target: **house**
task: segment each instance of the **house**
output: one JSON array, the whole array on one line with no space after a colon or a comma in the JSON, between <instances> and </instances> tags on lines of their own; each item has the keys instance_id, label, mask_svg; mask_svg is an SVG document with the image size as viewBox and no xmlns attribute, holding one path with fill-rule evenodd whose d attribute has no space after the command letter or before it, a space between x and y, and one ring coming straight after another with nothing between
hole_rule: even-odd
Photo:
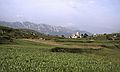
<instances>
[{"instance_id":1,"label":"house","mask_svg":"<svg viewBox=\"0 0 120 72\"><path fill-rule=\"evenodd\" d=\"M69 38L81 38L81 36L79 32L75 32L77 33L71 35Z\"/></svg>"}]
</instances>

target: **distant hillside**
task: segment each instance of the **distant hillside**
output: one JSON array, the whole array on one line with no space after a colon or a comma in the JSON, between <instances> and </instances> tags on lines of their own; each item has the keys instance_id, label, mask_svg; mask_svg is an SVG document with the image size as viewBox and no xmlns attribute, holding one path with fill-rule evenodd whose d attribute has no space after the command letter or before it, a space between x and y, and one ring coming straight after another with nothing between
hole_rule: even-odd
<instances>
[{"instance_id":1,"label":"distant hillside","mask_svg":"<svg viewBox=\"0 0 120 72\"><path fill-rule=\"evenodd\" d=\"M37 38L47 36L45 35L40 33L33 30L25 29L15 29L7 27L1 26L0 27L0 36L9 36L13 38Z\"/></svg>"},{"instance_id":2,"label":"distant hillside","mask_svg":"<svg viewBox=\"0 0 120 72\"><path fill-rule=\"evenodd\" d=\"M14 38L15 39L19 39L24 38L29 39L27 38L36 39L40 39L38 38L47 39L51 39L57 37L55 36L50 36L49 34L49 36L38 32L33 30L27 29L15 29L7 27L1 26L0 27L0 43L7 42L12 42Z\"/></svg>"},{"instance_id":3,"label":"distant hillside","mask_svg":"<svg viewBox=\"0 0 120 72\"><path fill-rule=\"evenodd\" d=\"M53 26L45 24L37 24L29 22L10 22L0 21L0 25L10 27L19 29L17 28L28 29L29 29L37 31L41 33L52 35L63 35L68 36L74 33L79 32L83 34L86 33L89 35L92 34L86 31L74 30L72 29L59 26Z\"/></svg>"}]
</instances>

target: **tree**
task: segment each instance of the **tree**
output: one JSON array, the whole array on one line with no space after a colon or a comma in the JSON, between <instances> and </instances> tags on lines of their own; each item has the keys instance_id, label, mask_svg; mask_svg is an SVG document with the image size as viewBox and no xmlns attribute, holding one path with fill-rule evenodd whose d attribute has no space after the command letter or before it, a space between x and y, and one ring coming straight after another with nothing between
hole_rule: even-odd
<instances>
[{"instance_id":1,"label":"tree","mask_svg":"<svg viewBox=\"0 0 120 72\"><path fill-rule=\"evenodd\" d=\"M84 34L81 34L81 37L84 37Z\"/></svg>"},{"instance_id":2,"label":"tree","mask_svg":"<svg viewBox=\"0 0 120 72\"><path fill-rule=\"evenodd\" d=\"M88 35L86 32L84 35L84 37L85 39Z\"/></svg>"},{"instance_id":3,"label":"tree","mask_svg":"<svg viewBox=\"0 0 120 72\"><path fill-rule=\"evenodd\" d=\"M60 36L63 38L65 38L65 36L63 35Z\"/></svg>"}]
</instances>

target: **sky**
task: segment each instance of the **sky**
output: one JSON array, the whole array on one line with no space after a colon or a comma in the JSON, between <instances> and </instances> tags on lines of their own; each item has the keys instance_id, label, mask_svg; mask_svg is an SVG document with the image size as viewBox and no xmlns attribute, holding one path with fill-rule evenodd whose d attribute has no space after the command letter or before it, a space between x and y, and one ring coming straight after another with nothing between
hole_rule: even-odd
<instances>
[{"instance_id":1,"label":"sky","mask_svg":"<svg viewBox=\"0 0 120 72\"><path fill-rule=\"evenodd\" d=\"M28 21L40 24L41 23L57 26L60 26L72 28L82 30L88 31L92 33L105 33L120 32L120 0L0 0L0 21L13 21L11 22L18 21Z\"/></svg>"}]
</instances>

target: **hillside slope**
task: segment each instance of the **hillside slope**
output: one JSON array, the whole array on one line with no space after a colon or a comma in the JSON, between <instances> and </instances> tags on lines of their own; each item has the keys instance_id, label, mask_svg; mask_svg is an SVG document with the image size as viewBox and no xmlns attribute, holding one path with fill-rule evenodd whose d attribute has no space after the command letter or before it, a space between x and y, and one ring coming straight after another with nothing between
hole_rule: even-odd
<instances>
[{"instance_id":1,"label":"hillside slope","mask_svg":"<svg viewBox=\"0 0 120 72\"><path fill-rule=\"evenodd\" d=\"M27 29L15 29L7 27L1 26L0 27L0 43L9 42L13 41L13 39L19 39L23 38L27 39L31 38L32 39L40 39L38 38L47 39L51 39L55 37L56 36L50 36L49 34L49 36L38 32L33 30Z\"/></svg>"}]
</instances>

